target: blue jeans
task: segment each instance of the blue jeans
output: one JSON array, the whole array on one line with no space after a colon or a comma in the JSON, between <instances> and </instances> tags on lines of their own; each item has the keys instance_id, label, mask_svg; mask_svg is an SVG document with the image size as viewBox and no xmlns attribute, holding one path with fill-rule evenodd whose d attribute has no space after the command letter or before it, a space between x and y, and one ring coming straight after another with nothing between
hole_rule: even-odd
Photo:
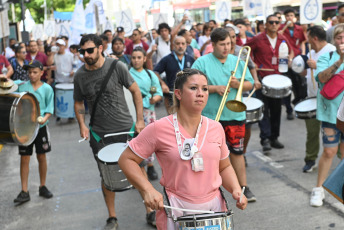
<instances>
[{"instance_id":1,"label":"blue jeans","mask_svg":"<svg viewBox=\"0 0 344 230\"><path fill-rule=\"evenodd\" d=\"M323 144L324 148L334 147L338 146L341 138L341 142L343 143L344 139L344 135L338 128L337 130L336 124L334 124L326 122L322 122L321 124L321 128Z\"/></svg>"}]
</instances>

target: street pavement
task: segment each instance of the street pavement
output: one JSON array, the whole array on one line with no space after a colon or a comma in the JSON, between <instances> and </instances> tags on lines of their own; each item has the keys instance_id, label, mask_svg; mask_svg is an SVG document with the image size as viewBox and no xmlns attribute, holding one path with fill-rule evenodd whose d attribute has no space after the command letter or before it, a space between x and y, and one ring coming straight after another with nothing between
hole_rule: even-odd
<instances>
[{"instance_id":1,"label":"street pavement","mask_svg":"<svg viewBox=\"0 0 344 230\"><path fill-rule=\"evenodd\" d=\"M107 212L102 195L98 170L88 142L79 143L79 128L77 122L70 122L62 119L62 123L56 124L55 117L51 117L49 126L52 139L52 152L48 153L48 167L47 186L55 196L48 200L38 196L39 178L37 161L35 155L31 159L30 165L29 186L31 201L19 206L14 205L13 200L21 190L19 172L20 159L16 146L5 145L0 155L0 230L55 229L103 229L107 216ZM234 213L235 230L262 229L301 230L344 229L344 206L326 192L326 196L323 207L315 208L309 205L310 193L316 182L317 170L307 174L302 172L304 163L306 132L304 120L295 119L291 121L287 120L283 107L280 141L286 146L281 150L273 150L266 155L262 154L259 142L259 129L256 124L252 126L252 135L246 156L248 164L247 171L248 185L257 198L257 202L249 204L246 210L242 211L235 207L235 203L227 191L226 196ZM145 217L145 209L138 191L134 189L116 194L116 209L119 222L119 229L126 229L149 230L154 228L146 224ZM167 115L162 105L157 110L158 118ZM163 191L158 181L152 181L153 185L160 191ZM336 157L333 164L332 169L341 161ZM156 160L155 165L160 176L161 172Z\"/></svg>"}]
</instances>

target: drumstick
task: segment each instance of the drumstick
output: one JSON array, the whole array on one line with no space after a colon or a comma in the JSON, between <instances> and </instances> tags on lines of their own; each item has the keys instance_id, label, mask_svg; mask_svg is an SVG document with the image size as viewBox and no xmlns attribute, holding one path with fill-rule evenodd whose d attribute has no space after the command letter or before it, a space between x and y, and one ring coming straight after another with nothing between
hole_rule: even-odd
<instances>
[{"instance_id":1,"label":"drumstick","mask_svg":"<svg viewBox=\"0 0 344 230\"><path fill-rule=\"evenodd\" d=\"M248 101L256 90L256 89L255 87L246 99L246 103Z\"/></svg>"},{"instance_id":2,"label":"drumstick","mask_svg":"<svg viewBox=\"0 0 344 230\"><path fill-rule=\"evenodd\" d=\"M315 91L316 87L314 75L313 69L311 67L311 77L314 89ZM309 59L312 59L311 54L311 44L307 44L309 45Z\"/></svg>"},{"instance_id":3,"label":"drumstick","mask_svg":"<svg viewBox=\"0 0 344 230\"><path fill-rule=\"evenodd\" d=\"M78 141L80 143L86 140L86 137L84 137L84 138Z\"/></svg>"},{"instance_id":4,"label":"drumstick","mask_svg":"<svg viewBox=\"0 0 344 230\"><path fill-rule=\"evenodd\" d=\"M245 189L245 185L242 189L241 195L240 196L239 203L241 203L244 193Z\"/></svg>"},{"instance_id":5,"label":"drumstick","mask_svg":"<svg viewBox=\"0 0 344 230\"><path fill-rule=\"evenodd\" d=\"M262 68L258 68L257 71L272 71L270 72L276 71L274 69Z\"/></svg>"},{"instance_id":6,"label":"drumstick","mask_svg":"<svg viewBox=\"0 0 344 230\"><path fill-rule=\"evenodd\" d=\"M196 210L186 209L174 207L169 206L165 205L163 206L166 208L173 209L187 212L191 212L202 213L213 214L216 212L212 211Z\"/></svg>"},{"instance_id":7,"label":"drumstick","mask_svg":"<svg viewBox=\"0 0 344 230\"><path fill-rule=\"evenodd\" d=\"M131 131L127 132L123 132L117 133L108 134L104 135L104 138L111 136L121 135L126 134L133 134L134 132L135 131Z\"/></svg>"},{"instance_id":8,"label":"drumstick","mask_svg":"<svg viewBox=\"0 0 344 230\"><path fill-rule=\"evenodd\" d=\"M284 27L281 31L282 31L283 34L284 32L287 28L292 22L291 21L287 21L286 25Z\"/></svg>"}]
</instances>

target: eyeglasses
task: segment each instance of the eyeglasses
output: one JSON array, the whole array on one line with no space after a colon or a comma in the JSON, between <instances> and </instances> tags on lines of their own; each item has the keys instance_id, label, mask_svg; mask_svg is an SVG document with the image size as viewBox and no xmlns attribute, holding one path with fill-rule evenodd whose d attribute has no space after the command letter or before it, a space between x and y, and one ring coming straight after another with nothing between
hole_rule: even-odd
<instances>
[{"instance_id":1,"label":"eyeglasses","mask_svg":"<svg viewBox=\"0 0 344 230\"><path fill-rule=\"evenodd\" d=\"M340 14L337 15L343 17L344 17L344 13L340 13Z\"/></svg>"},{"instance_id":2,"label":"eyeglasses","mask_svg":"<svg viewBox=\"0 0 344 230\"><path fill-rule=\"evenodd\" d=\"M281 22L278 21L268 21L269 24L272 25L275 23L277 25Z\"/></svg>"},{"instance_id":3,"label":"eyeglasses","mask_svg":"<svg viewBox=\"0 0 344 230\"><path fill-rule=\"evenodd\" d=\"M88 54L92 54L93 53L95 48L96 48L98 47L94 47L90 48L84 49L79 49L79 53L83 55L84 55L86 51Z\"/></svg>"},{"instance_id":4,"label":"eyeglasses","mask_svg":"<svg viewBox=\"0 0 344 230\"><path fill-rule=\"evenodd\" d=\"M278 17L279 20L283 18L279 17Z\"/></svg>"}]
</instances>

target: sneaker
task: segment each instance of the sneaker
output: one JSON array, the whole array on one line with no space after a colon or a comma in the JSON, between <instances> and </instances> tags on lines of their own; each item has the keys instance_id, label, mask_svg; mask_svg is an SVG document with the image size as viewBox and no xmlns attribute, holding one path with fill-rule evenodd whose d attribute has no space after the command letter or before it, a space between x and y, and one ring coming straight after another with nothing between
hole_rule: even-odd
<instances>
[{"instance_id":1,"label":"sneaker","mask_svg":"<svg viewBox=\"0 0 344 230\"><path fill-rule=\"evenodd\" d=\"M116 217L109 217L106 222L107 222L107 223L104 228L104 230L116 230L118 226L118 222Z\"/></svg>"},{"instance_id":2,"label":"sneaker","mask_svg":"<svg viewBox=\"0 0 344 230\"><path fill-rule=\"evenodd\" d=\"M319 207L323 205L323 201L325 197L324 193L324 189L321 187L316 187L314 188L313 189L311 195L310 201L310 205L314 207Z\"/></svg>"},{"instance_id":3,"label":"sneaker","mask_svg":"<svg viewBox=\"0 0 344 230\"><path fill-rule=\"evenodd\" d=\"M149 180L154 180L158 179L158 175L156 171L155 170L154 166L148 166L147 169L147 173Z\"/></svg>"},{"instance_id":4,"label":"sneaker","mask_svg":"<svg viewBox=\"0 0 344 230\"><path fill-rule=\"evenodd\" d=\"M48 190L46 186L43 186L39 188L39 196L41 196L48 199L53 197L53 194Z\"/></svg>"},{"instance_id":5,"label":"sneaker","mask_svg":"<svg viewBox=\"0 0 344 230\"><path fill-rule=\"evenodd\" d=\"M263 148L263 152L265 152L271 150L270 140L269 139L265 139L261 141L261 144Z\"/></svg>"},{"instance_id":6,"label":"sneaker","mask_svg":"<svg viewBox=\"0 0 344 230\"><path fill-rule=\"evenodd\" d=\"M147 214L146 215L146 219L147 223L153 226L156 226L156 211L153 211Z\"/></svg>"},{"instance_id":7,"label":"sneaker","mask_svg":"<svg viewBox=\"0 0 344 230\"><path fill-rule=\"evenodd\" d=\"M316 166L316 165L315 161L306 161L306 163L304 167L303 168L303 172L306 173L312 172L313 170Z\"/></svg>"},{"instance_id":8,"label":"sneaker","mask_svg":"<svg viewBox=\"0 0 344 230\"><path fill-rule=\"evenodd\" d=\"M284 147L285 146L276 139L275 140L271 140L271 147L278 149L283 149Z\"/></svg>"},{"instance_id":9,"label":"sneaker","mask_svg":"<svg viewBox=\"0 0 344 230\"><path fill-rule=\"evenodd\" d=\"M256 197L254 195L250 190L248 186L246 186L245 189L244 194L246 197L248 202L254 202L256 201Z\"/></svg>"},{"instance_id":10,"label":"sneaker","mask_svg":"<svg viewBox=\"0 0 344 230\"><path fill-rule=\"evenodd\" d=\"M294 118L294 117L293 113L288 113L287 116L287 120L293 120Z\"/></svg>"},{"instance_id":11,"label":"sneaker","mask_svg":"<svg viewBox=\"0 0 344 230\"><path fill-rule=\"evenodd\" d=\"M14 199L14 203L16 203L20 204L24 203L28 201L30 201L30 196L28 190L27 192L21 191L17 197L18 198Z\"/></svg>"}]
</instances>

